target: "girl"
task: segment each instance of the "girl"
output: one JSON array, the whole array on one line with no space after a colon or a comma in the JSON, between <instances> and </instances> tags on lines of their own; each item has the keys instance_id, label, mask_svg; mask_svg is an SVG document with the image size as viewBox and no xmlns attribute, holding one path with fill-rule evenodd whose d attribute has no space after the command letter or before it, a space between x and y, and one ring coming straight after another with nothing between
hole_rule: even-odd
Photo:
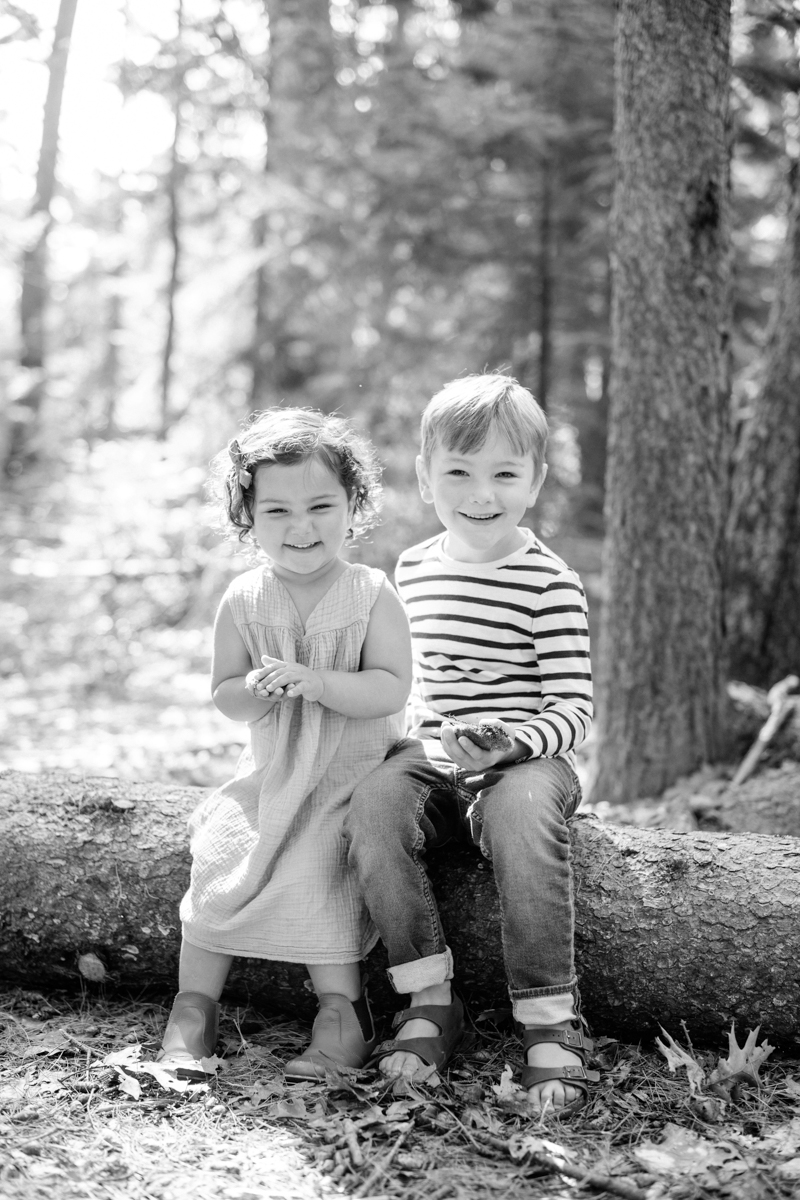
<instances>
[{"instance_id":1,"label":"girl","mask_svg":"<svg viewBox=\"0 0 800 1200\"><path fill-rule=\"evenodd\" d=\"M215 622L212 679L213 702L227 717L250 724L251 746L242 753L235 778L201 803L190 820L193 862L190 885L180 907L183 930L179 986L162 1045L161 1058L192 1070L215 1049L219 1000L234 955L305 963L320 1004L309 1048L286 1066L287 1078L324 1079L326 1060L345 1067L363 1067L376 1042L366 995L362 995L360 961L378 939L347 866L342 824L353 786L379 764L402 731L402 711L410 689L411 663L408 626L400 601L381 571L347 562L340 556L346 541L374 525L381 484L374 451L342 419L303 409L274 409L255 415L242 437L221 454L226 514L241 540L252 539L269 561L235 579L222 599Z\"/></svg>"}]
</instances>

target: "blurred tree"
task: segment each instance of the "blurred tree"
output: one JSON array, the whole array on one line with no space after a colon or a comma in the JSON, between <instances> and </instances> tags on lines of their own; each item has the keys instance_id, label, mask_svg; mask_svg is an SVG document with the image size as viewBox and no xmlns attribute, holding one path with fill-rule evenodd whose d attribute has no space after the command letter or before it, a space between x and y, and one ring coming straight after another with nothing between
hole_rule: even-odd
<instances>
[{"instance_id":1,"label":"blurred tree","mask_svg":"<svg viewBox=\"0 0 800 1200\"><path fill-rule=\"evenodd\" d=\"M737 65L737 74L749 94L750 110L760 111L764 131L748 129L751 153L780 165L786 223L775 296L762 349L748 380L751 386L740 411L741 433L734 458L727 549L726 631L731 675L766 687L800 668L800 631L796 617L800 607L800 315L800 101L800 65L796 46L800 21L794 11L758 0L747 7L744 50Z\"/></svg>"},{"instance_id":2,"label":"blurred tree","mask_svg":"<svg viewBox=\"0 0 800 1200\"><path fill-rule=\"evenodd\" d=\"M767 687L800 667L800 463L800 187L798 162L793 160L790 167L786 249L781 282L764 351L761 382L735 456L728 538L726 616L732 677Z\"/></svg>"},{"instance_id":3,"label":"blurred tree","mask_svg":"<svg viewBox=\"0 0 800 1200\"><path fill-rule=\"evenodd\" d=\"M34 198L30 212L30 243L23 253L20 310L21 338L20 365L27 373L28 387L9 412L4 469L7 475L18 475L34 455L38 421L46 386L46 362L45 311L48 293L47 245L52 223L51 205L55 189L60 115L71 37L78 0L60 0L51 55L48 66L48 80Z\"/></svg>"},{"instance_id":4,"label":"blurred tree","mask_svg":"<svg viewBox=\"0 0 800 1200\"><path fill-rule=\"evenodd\" d=\"M328 6L312 0L264 0L269 29L269 47L266 78L267 97L262 110L267 142L258 213L253 224L253 240L257 258L255 277L253 337L248 356L251 362L250 409L279 402L285 392L296 390L305 383L308 373L292 361L291 312L286 310L286 294L279 278L288 264L281 264L274 250L274 230L289 226L288 212L282 223L278 211L294 203L291 223L302 230L302 245L310 245L330 224L327 195L331 182L330 160L335 158L341 167L341 150L337 144L340 89L336 81L336 53Z\"/></svg>"},{"instance_id":5,"label":"blurred tree","mask_svg":"<svg viewBox=\"0 0 800 1200\"><path fill-rule=\"evenodd\" d=\"M730 6L728 0L620 0L617 30L617 183L614 218L613 382L610 417L606 559L607 581L598 705L601 731L595 798L620 803L656 793L721 752L724 700L722 552L727 484L728 367L728 123Z\"/></svg>"},{"instance_id":6,"label":"blurred tree","mask_svg":"<svg viewBox=\"0 0 800 1200\"><path fill-rule=\"evenodd\" d=\"M165 181L167 208L167 228L170 253L170 262L166 290L166 328L161 360L160 387L160 420L159 437L165 438L171 423L171 405L170 400L176 325L176 294L180 284L183 254L180 193L184 167L181 157L181 143L183 135L183 109L186 98L186 49L184 45L184 11L183 0L177 0L176 13L176 33L174 45L175 66L171 89L172 97L173 128L168 169Z\"/></svg>"}]
</instances>

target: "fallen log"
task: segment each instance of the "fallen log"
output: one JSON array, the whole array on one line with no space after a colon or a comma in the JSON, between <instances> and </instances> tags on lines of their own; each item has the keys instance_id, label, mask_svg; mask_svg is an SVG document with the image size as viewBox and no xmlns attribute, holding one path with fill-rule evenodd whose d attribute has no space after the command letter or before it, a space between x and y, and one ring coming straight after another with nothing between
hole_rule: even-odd
<instances>
[{"instance_id":1,"label":"fallen log","mask_svg":"<svg viewBox=\"0 0 800 1200\"><path fill-rule=\"evenodd\" d=\"M742 1028L759 1025L772 1042L794 1049L800 1041L800 839L749 834L686 833L610 825L590 817L573 822L573 855L576 883L576 946L584 1009L595 1032L632 1039L650 1038L660 1024L676 1033L683 1019L697 1042L716 1041L733 1018ZM29 987L89 986L170 992L175 985L180 934L177 911L190 869L184 820L203 794L202 790L53 773L32 775L0 772L0 822L4 867L0 888L0 948L4 983ZM498 927L498 908L490 867L467 847L449 847L431 856L431 876L456 958L459 980L473 1013L507 1004ZM249 1002L265 1014L311 1015L315 1004L303 987L304 969L287 965L237 959L224 1000ZM372 993L382 1011L391 1013L399 1003L384 980L382 952L374 952L368 965Z\"/></svg>"}]
</instances>

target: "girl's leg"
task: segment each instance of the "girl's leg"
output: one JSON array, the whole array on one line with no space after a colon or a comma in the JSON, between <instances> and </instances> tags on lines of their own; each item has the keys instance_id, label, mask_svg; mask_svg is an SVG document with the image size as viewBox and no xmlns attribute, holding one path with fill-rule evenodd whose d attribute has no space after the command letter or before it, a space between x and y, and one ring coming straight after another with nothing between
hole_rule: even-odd
<instances>
[{"instance_id":1,"label":"girl's leg","mask_svg":"<svg viewBox=\"0 0 800 1200\"><path fill-rule=\"evenodd\" d=\"M317 996L329 993L342 995L352 1002L360 999L362 995L361 966L360 961L349 964L306 964L307 969Z\"/></svg>"},{"instance_id":2,"label":"girl's leg","mask_svg":"<svg viewBox=\"0 0 800 1200\"><path fill-rule=\"evenodd\" d=\"M232 960L231 955L204 950L184 940L182 944L179 973L179 992L174 1001L158 1058L191 1069L197 1067L200 1059L212 1056L217 1039L219 1012L218 1001L226 980Z\"/></svg>"},{"instance_id":3,"label":"girl's leg","mask_svg":"<svg viewBox=\"0 0 800 1200\"><path fill-rule=\"evenodd\" d=\"M232 955L209 951L195 946L183 939L181 950L179 972L179 992L195 992L204 994L215 1001L219 999L228 975L233 958Z\"/></svg>"}]
</instances>

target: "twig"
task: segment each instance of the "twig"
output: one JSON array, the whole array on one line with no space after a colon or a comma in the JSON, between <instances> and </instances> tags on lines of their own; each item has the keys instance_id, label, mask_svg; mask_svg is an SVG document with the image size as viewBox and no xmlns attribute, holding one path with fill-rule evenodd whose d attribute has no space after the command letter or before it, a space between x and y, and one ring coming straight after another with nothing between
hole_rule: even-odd
<instances>
[{"instance_id":1,"label":"twig","mask_svg":"<svg viewBox=\"0 0 800 1200\"><path fill-rule=\"evenodd\" d=\"M624 1198L624 1200L646 1200L646 1193L634 1185L619 1181L611 1177L592 1172L587 1172L566 1163L561 1163L543 1152L533 1151L526 1156L531 1163L546 1169L552 1173L557 1173L576 1180L599 1191L606 1191ZM481 1140L511 1156L509 1143L500 1138L476 1130L476 1136Z\"/></svg>"},{"instance_id":2,"label":"twig","mask_svg":"<svg viewBox=\"0 0 800 1200\"><path fill-rule=\"evenodd\" d=\"M789 695L800 682L796 675L789 675L771 688L767 697L770 704L770 714L753 744L738 768L732 780L732 786L740 785L752 774L767 746L778 730L791 709L792 705Z\"/></svg>"},{"instance_id":3,"label":"twig","mask_svg":"<svg viewBox=\"0 0 800 1200\"><path fill-rule=\"evenodd\" d=\"M351 1119L345 1119L343 1123L344 1133L344 1139L350 1154L353 1167L363 1166L364 1162L363 1154L359 1145L355 1127Z\"/></svg>"},{"instance_id":4,"label":"twig","mask_svg":"<svg viewBox=\"0 0 800 1200\"><path fill-rule=\"evenodd\" d=\"M383 1159L373 1169L369 1175L353 1194L356 1197L365 1197L379 1176L384 1173L400 1148L410 1129L405 1129L400 1133L390 1149Z\"/></svg>"}]
</instances>

